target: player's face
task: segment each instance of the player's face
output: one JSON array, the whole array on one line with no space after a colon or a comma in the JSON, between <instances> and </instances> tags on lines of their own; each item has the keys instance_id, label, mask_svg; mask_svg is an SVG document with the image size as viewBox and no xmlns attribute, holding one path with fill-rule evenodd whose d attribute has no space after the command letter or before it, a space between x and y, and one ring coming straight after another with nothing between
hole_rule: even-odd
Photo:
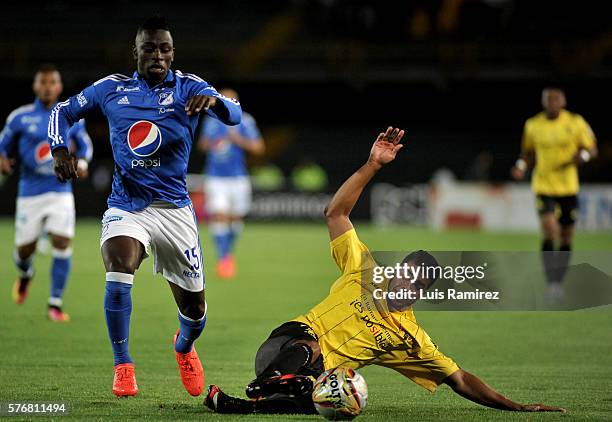
<instances>
[{"instance_id":1,"label":"player's face","mask_svg":"<svg viewBox=\"0 0 612 422\"><path fill-rule=\"evenodd\" d=\"M545 89L542 94L542 105L547 115L552 116L557 116L560 112L566 105L566 101L564 93L562 91L555 89Z\"/></svg>"},{"instance_id":2,"label":"player's face","mask_svg":"<svg viewBox=\"0 0 612 422\"><path fill-rule=\"evenodd\" d=\"M45 104L52 104L56 102L63 88L61 77L58 71L50 71L46 72L38 72L35 76L33 84L33 90L36 96Z\"/></svg>"},{"instance_id":3,"label":"player's face","mask_svg":"<svg viewBox=\"0 0 612 422\"><path fill-rule=\"evenodd\" d=\"M174 59L174 52L173 41L170 32L165 30L144 30L137 35L136 42L134 49L134 56L137 61L137 68L139 73L148 81L155 82L159 82L163 81Z\"/></svg>"}]
</instances>

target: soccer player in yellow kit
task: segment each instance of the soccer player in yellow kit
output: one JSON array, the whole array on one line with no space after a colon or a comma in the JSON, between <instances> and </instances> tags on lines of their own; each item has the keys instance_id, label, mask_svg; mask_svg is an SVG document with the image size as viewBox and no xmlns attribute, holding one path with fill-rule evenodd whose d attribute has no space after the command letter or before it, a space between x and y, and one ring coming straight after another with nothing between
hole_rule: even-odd
<instances>
[{"instance_id":1,"label":"soccer player in yellow kit","mask_svg":"<svg viewBox=\"0 0 612 422\"><path fill-rule=\"evenodd\" d=\"M544 239L541 247L545 270L549 286L549 298L560 299L562 292L560 285L570 260L578 203L577 198L579 183L577 167L595 157L597 153L595 135L583 117L566 110L566 99L563 90L556 88L547 88L542 91L542 101L543 111L529 119L525 123L520 157L511 171L513 177L517 180L522 180L535 161L532 178L532 189L536 195L536 203ZM559 252L555 253L555 243Z\"/></svg>"},{"instance_id":2,"label":"soccer player in yellow kit","mask_svg":"<svg viewBox=\"0 0 612 422\"><path fill-rule=\"evenodd\" d=\"M348 216L367 184L382 166L393 161L402 146L399 142L405 132L389 127L385 133L380 133L371 150L369 160L348 179L336 193L325 212L331 243L332 255L342 274L332 285L328 296L308 312L275 329L257 352L255 366L257 378L246 387L246 394L251 400L230 397L213 384L209 388L204 404L212 410L221 413L316 413L311 397L313 379L327 369L342 366L356 369L373 364L393 369L431 392L444 382L463 397L483 405L499 409L519 411L564 411L560 408L536 404L525 405L513 402L495 391L477 377L463 370L450 358L441 353L426 333L418 324L410 305L402 307L395 303L376 301L368 289L369 283L362 275L376 265L366 246L360 241ZM434 257L423 251L410 253L403 261L411 265L438 265ZM435 281L420 278L412 283L418 289L426 289ZM391 291L400 285L388 279L387 291Z\"/></svg>"}]
</instances>

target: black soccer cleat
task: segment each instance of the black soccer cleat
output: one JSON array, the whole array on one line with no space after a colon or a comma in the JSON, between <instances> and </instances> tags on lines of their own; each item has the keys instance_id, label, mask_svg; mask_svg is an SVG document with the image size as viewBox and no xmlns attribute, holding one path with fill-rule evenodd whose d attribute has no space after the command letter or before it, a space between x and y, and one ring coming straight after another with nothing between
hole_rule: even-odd
<instances>
[{"instance_id":1,"label":"black soccer cleat","mask_svg":"<svg viewBox=\"0 0 612 422\"><path fill-rule=\"evenodd\" d=\"M310 394L313 388L313 381L311 377L301 375L289 374L284 375L278 375L266 378L258 378L251 382L246 388L245 392L248 397L252 399L259 399L268 397L274 394L280 394L292 396L300 396Z\"/></svg>"},{"instance_id":2,"label":"black soccer cleat","mask_svg":"<svg viewBox=\"0 0 612 422\"><path fill-rule=\"evenodd\" d=\"M208 388L207 393L204 399L204 405L214 412L218 413L237 414L248 414L255 412L254 402L238 398L232 397L224 393L220 388L215 385L210 385Z\"/></svg>"}]
</instances>

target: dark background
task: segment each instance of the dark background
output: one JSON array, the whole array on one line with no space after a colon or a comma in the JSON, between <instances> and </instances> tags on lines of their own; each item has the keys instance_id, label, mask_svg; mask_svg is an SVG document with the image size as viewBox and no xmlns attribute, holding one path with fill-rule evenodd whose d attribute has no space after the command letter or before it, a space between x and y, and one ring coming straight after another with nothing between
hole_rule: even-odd
<instances>
[{"instance_id":1,"label":"dark background","mask_svg":"<svg viewBox=\"0 0 612 422\"><path fill-rule=\"evenodd\" d=\"M313 159L327 170L332 190L367 156L369 145L380 130L392 124L407 129L405 157L380 175L380 180L400 185L428 181L436 170L445 166L461 179L480 151L490 151L493 160L488 179L495 182L509 181L509 169L518 154L523 122L540 110L540 91L549 84L566 88L569 110L583 114L598 136L600 158L580 170L585 182L612 182L612 123L608 100L612 92L612 31L603 1L568 2L516 0L364 1L245 1L233 0L193 3L109 1L93 4L82 2L15 2L4 5L0 18L0 52L4 62L0 69L3 91L0 116L7 116L14 108L32 101L31 80L37 66L50 61L60 67L65 83L64 97L78 93L81 89L109 73L131 74L134 70L131 49L137 26L148 16L157 13L167 16L177 49L174 68L199 75L216 87L231 86L238 90L243 108L255 116L268 144L266 156L250 164L276 163L286 175L304 156ZM91 177L103 177L97 170L113 167L106 122L100 114L86 120L95 148ZM79 214L101 215L109 186L93 187L92 178L75 184ZM12 175L3 185L0 215L13 213L17 177ZM204 158L194 150L189 170L200 172Z\"/></svg>"}]
</instances>

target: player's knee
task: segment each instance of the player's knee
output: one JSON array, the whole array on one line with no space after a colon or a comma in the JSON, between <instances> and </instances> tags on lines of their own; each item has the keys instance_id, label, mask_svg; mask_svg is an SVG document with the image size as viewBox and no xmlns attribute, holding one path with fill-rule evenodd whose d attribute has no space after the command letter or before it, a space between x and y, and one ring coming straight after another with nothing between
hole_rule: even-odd
<instances>
[{"instance_id":1,"label":"player's knee","mask_svg":"<svg viewBox=\"0 0 612 422\"><path fill-rule=\"evenodd\" d=\"M181 314L189 318L196 320L203 318L205 311L205 304L203 298L202 301L197 301L192 303L184 304L180 310Z\"/></svg>"},{"instance_id":2,"label":"player's knee","mask_svg":"<svg viewBox=\"0 0 612 422\"><path fill-rule=\"evenodd\" d=\"M134 260L129 257L125 256L113 256L112 258L104 260L107 272L116 272L130 274L134 274L137 268L137 264Z\"/></svg>"},{"instance_id":3,"label":"player's knee","mask_svg":"<svg viewBox=\"0 0 612 422\"><path fill-rule=\"evenodd\" d=\"M53 247L53 248L61 250L67 249L70 245L72 239L65 237L51 234L50 237L51 243Z\"/></svg>"},{"instance_id":4,"label":"player's knee","mask_svg":"<svg viewBox=\"0 0 612 422\"><path fill-rule=\"evenodd\" d=\"M321 355L321 351L320 346L317 341L313 340L299 340L294 343L298 343L303 344L309 347L311 351L311 357L310 362L311 364L315 362L319 357Z\"/></svg>"},{"instance_id":5,"label":"player's knee","mask_svg":"<svg viewBox=\"0 0 612 422\"><path fill-rule=\"evenodd\" d=\"M34 253L36 249L36 242L35 242L17 247L17 254L20 260L25 260L31 257Z\"/></svg>"}]
</instances>

